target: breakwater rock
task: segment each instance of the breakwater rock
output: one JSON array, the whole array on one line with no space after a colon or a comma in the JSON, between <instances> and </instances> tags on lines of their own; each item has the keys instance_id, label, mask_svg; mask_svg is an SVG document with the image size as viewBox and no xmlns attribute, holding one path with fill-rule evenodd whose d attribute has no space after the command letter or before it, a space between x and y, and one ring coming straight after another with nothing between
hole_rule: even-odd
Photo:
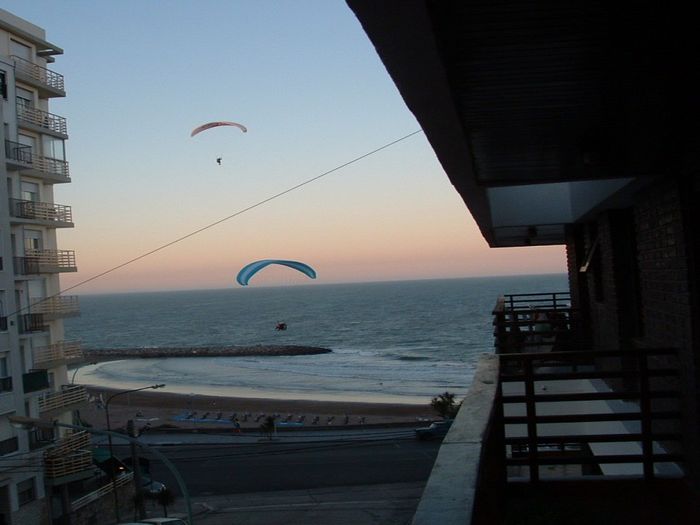
<instances>
[{"instance_id":1,"label":"breakwater rock","mask_svg":"<svg viewBox=\"0 0 700 525\"><path fill-rule=\"evenodd\" d=\"M192 347L127 348L105 349L84 349L85 360L101 361L121 359L179 357L221 357L258 356L289 356L322 354L333 352L326 348L292 345L258 345L254 346Z\"/></svg>"}]
</instances>

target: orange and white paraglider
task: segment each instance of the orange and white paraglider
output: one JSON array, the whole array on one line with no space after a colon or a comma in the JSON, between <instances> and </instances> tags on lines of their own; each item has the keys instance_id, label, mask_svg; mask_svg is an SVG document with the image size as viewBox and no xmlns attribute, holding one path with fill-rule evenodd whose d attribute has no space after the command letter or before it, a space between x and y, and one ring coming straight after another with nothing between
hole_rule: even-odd
<instances>
[{"instance_id":1,"label":"orange and white paraglider","mask_svg":"<svg viewBox=\"0 0 700 525\"><path fill-rule=\"evenodd\" d=\"M235 122L223 121L218 121L216 122L212 122L201 125L193 129L190 136L192 137L203 131L216 127L223 126L231 126L239 128L243 133L247 132L247 128L241 124Z\"/></svg>"}]
</instances>

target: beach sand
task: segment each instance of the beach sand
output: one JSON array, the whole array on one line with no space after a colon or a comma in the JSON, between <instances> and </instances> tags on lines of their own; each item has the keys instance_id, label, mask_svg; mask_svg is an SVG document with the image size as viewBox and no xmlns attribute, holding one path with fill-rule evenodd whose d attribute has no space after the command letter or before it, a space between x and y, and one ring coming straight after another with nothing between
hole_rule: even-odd
<instances>
[{"instance_id":1,"label":"beach sand","mask_svg":"<svg viewBox=\"0 0 700 525\"><path fill-rule=\"evenodd\" d=\"M263 421L261 414L280 414L278 421L283 421L291 414L291 421L297 421L304 415L304 427L342 427L348 425L409 424L438 418L427 402L423 405L270 399L163 393L155 391L144 391L116 396L109 403L110 425L112 429L124 428L129 419L133 419L137 427L150 426L153 430L161 427L179 429L197 429L203 431L229 431L235 428L230 419L235 412L242 429L258 429ZM99 428L106 425L105 409L98 400L107 401L108 397L120 391L90 386L88 390L92 400L86 407L80 409L80 415L83 420ZM193 413L193 418L179 421L173 418ZM318 420L317 425L311 424L316 416ZM207 419L206 423L195 419Z\"/></svg>"}]
</instances>

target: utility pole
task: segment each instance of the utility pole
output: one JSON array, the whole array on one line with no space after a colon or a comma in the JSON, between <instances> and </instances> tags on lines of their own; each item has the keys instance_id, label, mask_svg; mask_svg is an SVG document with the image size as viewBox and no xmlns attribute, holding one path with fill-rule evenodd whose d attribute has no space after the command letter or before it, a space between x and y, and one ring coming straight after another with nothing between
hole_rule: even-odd
<instances>
[{"instance_id":1,"label":"utility pole","mask_svg":"<svg viewBox=\"0 0 700 525\"><path fill-rule=\"evenodd\" d=\"M135 441L130 442L132 462L132 466L134 474L135 492L136 496L135 501L139 520L145 518L145 511L143 499L142 480L140 463L138 455L138 449ZM137 438L134 421L130 419L127 423L127 434L133 438Z\"/></svg>"}]
</instances>

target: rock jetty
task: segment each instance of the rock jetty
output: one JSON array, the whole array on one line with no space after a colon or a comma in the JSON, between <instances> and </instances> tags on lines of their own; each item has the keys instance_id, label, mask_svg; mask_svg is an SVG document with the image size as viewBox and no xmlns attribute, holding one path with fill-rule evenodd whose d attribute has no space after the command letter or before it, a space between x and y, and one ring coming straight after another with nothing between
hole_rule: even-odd
<instances>
[{"instance_id":1,"label":"rock jetty","mask_svg":"<svg viewBox=\"0 0 700 525\"><path fill-rule=\"evenodd\" d=\"M192 347L127 348L99 349L84 349L85 360L100 361L123 359L179 357L217 357L264 356L290 356L323 354L333 352L326 348L291 345L258 345L254 346Z\"/></svg>"}]
</instances>

